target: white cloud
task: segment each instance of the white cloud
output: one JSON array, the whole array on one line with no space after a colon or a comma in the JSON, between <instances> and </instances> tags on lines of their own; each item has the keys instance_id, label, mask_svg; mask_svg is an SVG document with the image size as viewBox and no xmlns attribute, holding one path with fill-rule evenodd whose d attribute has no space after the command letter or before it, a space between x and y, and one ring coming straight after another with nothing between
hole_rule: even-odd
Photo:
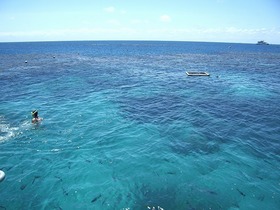
<instances>
[{"instance_id":1,"label":"white cloud","mask_svg":"<svg viewBox=\"0 0 280 210\"><path fill-rule=\"evenodd\" d=\"M160 20L163 22L170 22L171 21L171 17L168 15L162 15L161 17L160 15Z\"/></svg>"},{"instance_id":2,"label":"white cloud","mask_svg":"<svg viewBox=\"0 0 280 210\"><path fill-rule=\"evenodd\" d=\"M111 6L111 7L104 8L104 11L108 13L112 13L115 12L116 8L115 10L115 7Z\"/></svg>"}]
</instances>

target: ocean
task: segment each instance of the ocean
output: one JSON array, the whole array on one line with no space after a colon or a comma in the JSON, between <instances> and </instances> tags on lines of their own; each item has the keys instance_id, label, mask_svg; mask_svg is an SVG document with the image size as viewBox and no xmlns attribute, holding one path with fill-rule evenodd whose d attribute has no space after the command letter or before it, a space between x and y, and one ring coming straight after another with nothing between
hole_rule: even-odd
<instances>
[{"instance_id":1,"label":"ocean","mask_svg":"<svg viewBox=\"0 0 280 210\"><path fill-rule=\"evenodd\" d=\"M6 179L0 183L0 209L64 209L109 209L126 210L130 209L179 210L223 209L236 210L260 209L279 210L280 204L280 45L265 46L252 44L146 41L81 41L70 42L0 43L0 169L6 173ZM44 120L38 124L31 124L31 112L38 108L39 114ZM209 72L211 77L191 77L186 75L186 71Z\"/></svg>"}]
</instances>

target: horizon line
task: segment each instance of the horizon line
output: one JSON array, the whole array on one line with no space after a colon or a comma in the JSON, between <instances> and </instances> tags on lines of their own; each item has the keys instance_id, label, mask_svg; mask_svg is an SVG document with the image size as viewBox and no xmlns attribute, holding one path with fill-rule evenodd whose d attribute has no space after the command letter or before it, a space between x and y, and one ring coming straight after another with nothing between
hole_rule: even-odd
<instances>
[{"instance_id":1,"label":"horizon line","mask_svg":"<svg viewBox=\"0 0 280 210\"><path fill-rule=\"evenodd\" d=\"M254 42L240 42L214 41L202 41L198 40L194 41L178 40L140 40L142 39L136 40L138 39L132 40L134 39L128 40L121 40L116 39L116 40L111 39L105 40L107 39L101 40L102 39L98 40L34 40L16 41L0 41L1 45L3 43L33 43L52 42L185 42L204 43L215 43L234 44L257 44L257 42L253 43ZM280 44L270 43L268 44L271 45L280 45Z\"/></svg>"}]
</instances>

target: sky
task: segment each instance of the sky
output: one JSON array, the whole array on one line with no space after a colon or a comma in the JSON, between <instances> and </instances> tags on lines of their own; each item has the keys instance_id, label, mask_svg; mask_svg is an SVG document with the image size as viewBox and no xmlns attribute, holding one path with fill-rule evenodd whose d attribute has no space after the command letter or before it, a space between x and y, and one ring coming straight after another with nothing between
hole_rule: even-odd
<instances>
[{"instance_id":1,"label":"sky","mask_svg":"<svg viewBox=\"0 0 280 210\"><path fill-rule=\"evenodd\" d=\"M264 40L272 44L280 44L280 0L25 0L24 0L0 0L0 42L45 41L93 40L149 40L182 41L223 42L242 43L255 43L260 40Z\"/></svg>"}]
</instances>

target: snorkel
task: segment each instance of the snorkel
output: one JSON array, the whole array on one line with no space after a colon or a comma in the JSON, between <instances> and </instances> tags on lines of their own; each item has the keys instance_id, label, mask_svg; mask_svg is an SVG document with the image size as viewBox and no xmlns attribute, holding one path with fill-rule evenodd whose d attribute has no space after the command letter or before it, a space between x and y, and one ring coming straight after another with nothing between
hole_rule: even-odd
<instances>
[{"instance_id":1,"label":"snorkel","mask_svg":"<svg viewBox=\"0 0 280 210\"><path fill-rule=\"evenodd\" d=\"M33 118L38 118L38 110L33 110L31 113Z\"/></svg>"}]
</instances>

